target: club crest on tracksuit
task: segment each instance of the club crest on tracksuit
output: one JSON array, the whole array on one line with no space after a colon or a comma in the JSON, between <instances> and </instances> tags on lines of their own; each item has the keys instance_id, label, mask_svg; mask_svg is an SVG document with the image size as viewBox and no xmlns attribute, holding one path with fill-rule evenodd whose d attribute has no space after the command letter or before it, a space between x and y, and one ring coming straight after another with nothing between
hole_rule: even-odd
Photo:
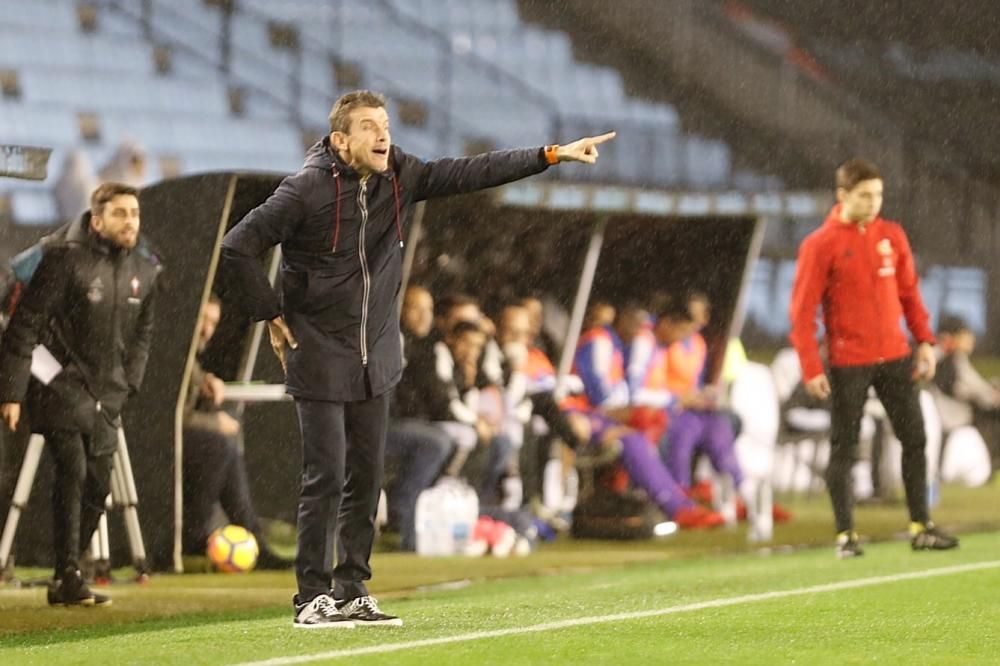
<instances>
[{"instance_id":1,"label":"club crest on tracksuit","mask_svg":"<svg viewBox=\"0 0 1000 666\"><path fill-rule=\"evenodd\" d=\"M100 303L103 299L104 286L100 277L96 277L89 285L87 293L87 299L94 304Z\"/></svg>"},{"instance_id":2,"label":"club crest on tracksuit","mask_svg":"<svg viewBox=\"0 0 1000 666\"><path fill-rule=\"evenodd\" d=\"M130 282L131 293L127 303L134 304L138 304L141 302L140 295L140 284L138 276L133 276Z\"/></svg>"},{"instance_id":3,"label":"club crest on tracksuit","mask_svg":"<svg viewBox=\"0 0 1000 666\"><path fill-rule=\"evenodd\" d=\"M891 242L888 238L883 238L876 244L876 250L881 258L881 265L878 271L879 276L884 277L895 276L895 267L893 257L894 252Z\"/></svg>"}]
</instances>

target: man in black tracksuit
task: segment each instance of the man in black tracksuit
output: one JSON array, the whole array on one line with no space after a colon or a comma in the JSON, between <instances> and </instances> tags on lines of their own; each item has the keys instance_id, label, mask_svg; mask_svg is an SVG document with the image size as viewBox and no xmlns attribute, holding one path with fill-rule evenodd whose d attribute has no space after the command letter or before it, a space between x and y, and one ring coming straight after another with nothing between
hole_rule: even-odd
<instances>
[{"instance_id":1,"label":"man in black tracksuit","mask_svg":"<svg viewBox=\"0 0 1000 666\"><path fill-rule=\"evenodd\" d=\"M364 585L371 575L369 560L374 534L374 518L380 490L390 391L402 373L397 297L401 282L404 231L409 225L413 205L421 200L492 187L532 175L561 160L595 162L596 145L613 137L608 135L563 146L495 152L471 157L425 162L392 146L383 97L363 90L340 97L330 114L331 134L309 149L303 170L285 179L266 202L249 213L224 239L222 253L227 279L252 319L269 321L272 345L285 367L287 392L295 399L303 444L303 468L298 512L297 595L294 627L352 627L355 623L401 625L400 620L380 612ZM279 242L282 247L281 298L271 289L258 257Z\"/></svg>"},{"instance_id":2,"label":"man in black tracksuit","mask_svg":"<svg viewBox=\"0 0 1000 666\"><path fill-rule=\"evenodd\" d=\"M33 432L42 434L57 466L53 491L55 575L48 597L50 605L103 605L111 602L106 596L90 592L82 581L77 560L95 531L109 492L112 457L116 447L120 413L128 396L138 390L143 378L152 335L154 284L160 267L158 258L142 246L138 247L139 207L136 189L124 184L106 183L93 192L90 211L41 243L40 260L0 345L0 409L5 424L13 431L18 424L22 403L27 402ZM33 350L42 344L62 368L47 384L31 379Z\"/></svg>"}]
</instances>

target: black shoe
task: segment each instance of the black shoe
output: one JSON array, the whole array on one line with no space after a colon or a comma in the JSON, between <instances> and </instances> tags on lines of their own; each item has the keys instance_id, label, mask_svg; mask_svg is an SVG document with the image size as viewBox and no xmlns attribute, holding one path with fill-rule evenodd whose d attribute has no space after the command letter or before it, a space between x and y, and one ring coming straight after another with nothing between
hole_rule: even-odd
<instances>
[{"instance_id":1,"label":"black shoe","mask_svg":"<svg viewBox=\"0 0 1000 666\"><path fill-rule=\"evenodd\" d=\"M863 556L864 552L860 545L857 532L845 532L838 533L837 540L836 555L838 559L845 559Z\"/></svg>"},{"instance_id":2,"label":"black shoe","mask_svg":"<svg viewBox=\"0 0 1000 666\"><path fill-rule=\"evenodd\" d=\"M293 627L307 629L317 629L332 628L351 629L355 626L353 622L342 614L336 607L332 598L324 593L305 603L299 603L297 595L293 601L295 612Z\"/></svg>"},{"instance_id":3,"label":"black shoe","mask_svg":"<svg viewBox=\"0 0 1000 666\"><path fill-rule=\"evenodd\" d=\"M959 539L943 532L936 528L932 522L927 522L925 525L913 524L910 531L914 532L911 541L911 546L914 551L927 550L946 550L958 547L959 543Z\"/></svg>"},{"instance_id":4,"label":"black shoe","mask_svg":"<svg viewBox=\"0 0 1000 666\"><path fill-rule=\"evenodd\" d=\"M354 599L336 602L337 607L343 615L359 626L375 625L394 626L403 626L402 620L398 617L381 612L374 597L368 596L363 596Z\"/></svg>"},{"instance_id":5,"label":"black shoe","mask_svg":"<svg viewBox=\"0 0 1000 666\"><path fill-rule=\"evenodd\" d=\"M47 601L50 606L81 606L106 607L111 605L112 601L108 596L91 591L84 582L80 571L71 567L65 570L61 579L54 579L49 583L47 591Z\"/></svg>"}]
</instances>

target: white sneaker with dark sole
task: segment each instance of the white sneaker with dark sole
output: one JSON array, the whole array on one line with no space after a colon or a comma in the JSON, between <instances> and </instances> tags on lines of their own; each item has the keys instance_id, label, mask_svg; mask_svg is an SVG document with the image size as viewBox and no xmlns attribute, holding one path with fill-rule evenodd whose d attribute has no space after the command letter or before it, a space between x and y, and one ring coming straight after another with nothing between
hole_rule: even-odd
<instances>
[{"instance_id":1,"label":"white sneaker with dark sole","mask_svg":"<svg viewBox=\"0 0 1000 666\"><path fill-rule=\"evenodd\" d=\"M386 614L380 610L374 597L368 596L363 596L347 601L337 601L336 605L342 615L351 621L357 626L403 626L403 621L399 617Z\"/></svg>"},{"instance_id":2,"label":"white sneaker with dark sole","mask_svg":"<svg viewBox=\"0 0 1000 666\"><path fill-rule=\"evenodd\" d=\"M354 623L338 610L333 600L329 595L321 594L307 603L295 603L295 618L292 627L304 629L327 629L331 628L344 629L354 629Z\"/></svg>"}]
</instances>

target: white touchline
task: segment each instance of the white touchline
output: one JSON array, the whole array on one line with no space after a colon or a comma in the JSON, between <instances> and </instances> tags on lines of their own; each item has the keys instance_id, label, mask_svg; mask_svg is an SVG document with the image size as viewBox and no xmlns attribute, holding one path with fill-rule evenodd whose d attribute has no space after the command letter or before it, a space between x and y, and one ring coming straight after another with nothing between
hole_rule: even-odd
<instances>
[{"instance_id":1,"label":"white touchline","mask_svg":"<svg viewBox=\"0 0 1000 666\"><path fill-rule=\"evenodd\" d=\"M1000 568L1000 560L990 561L830 583L801 588L745 595L704 601L652 610L627 612L609 615L582 617L528 626L462 634L451 636L332 651L307 655L271 658L266 660L240 663L236 666L285 666L346 657L354 657L369 654L380 654L437 645L556 630L581 626L646 618L771 600L776 599L857 588L908 580L950 575L988 569Z\"/></svg>"}]
</instances>

